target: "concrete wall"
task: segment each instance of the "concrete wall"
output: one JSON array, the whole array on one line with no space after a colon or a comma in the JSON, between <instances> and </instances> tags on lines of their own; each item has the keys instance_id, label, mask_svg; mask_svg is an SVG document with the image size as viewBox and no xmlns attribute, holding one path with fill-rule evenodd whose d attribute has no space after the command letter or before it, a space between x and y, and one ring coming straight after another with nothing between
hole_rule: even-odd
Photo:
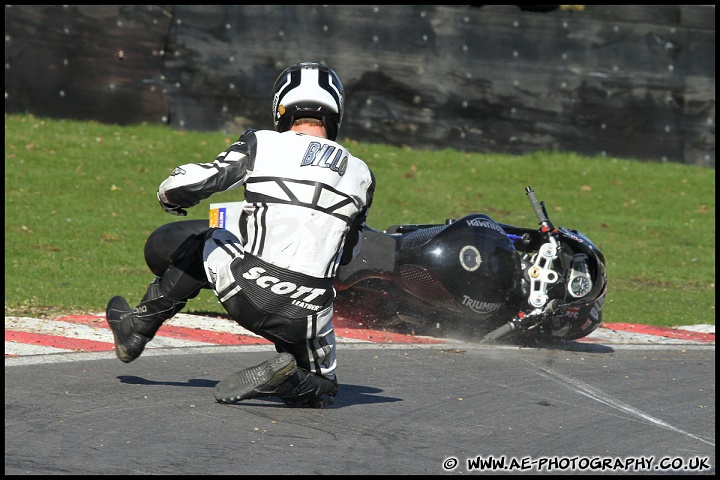
<instances>
[{"instance_id":1,"label":"concrete wall","mask_svg":"<svg viewBox=\"0 0 720 480\"><path fill-rule=\"evenodd\" d=\"M6 112L28 112L45 116L95 120L111 123L167 123L174 128L206 131L223 130L239 135L245 128L272 128L270 89L280 70L299 61L322 61L338 71L346 90L346 114L339 138L424 148L450 148L478 152L526 153L541 149L715 166L715 6L574 6L581 9L505 6L425 6L199 5L21 6L5 6Z\"/></svg>"}]
</instances>

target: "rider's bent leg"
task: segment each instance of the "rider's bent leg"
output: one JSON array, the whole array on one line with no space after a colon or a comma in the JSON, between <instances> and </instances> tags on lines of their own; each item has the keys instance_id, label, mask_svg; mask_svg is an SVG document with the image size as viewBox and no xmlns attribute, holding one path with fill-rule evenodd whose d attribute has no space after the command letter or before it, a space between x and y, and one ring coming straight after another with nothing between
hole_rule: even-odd
<instances>
[{"instance_id":1,"label":"rider's bent leg","mask_svg":"<svg viewBox=\"0 0 720 480\"><path fill-rule=\"evenodd\" d=\"M286 380L271 383L271 388L266 384L257 384L254 393L247 391L247 383L238 380L249 376L241 371L232 375L218 385L222 391L220 401L226 402L262 396L275 396L281 398L288 406L321 408L332 404L337 393L335 336L332 324L333 309L331 305L319 313L303 318L294 319L265 313L259 310L240 292L224 300L223 305L234 319L243 327L273 342L278 352L290 353L296 360L297 367ZM237 383L238 388L226 387ZM258 365L245 370L257 369ZM217 399L220 392L216 392Z\"/></svg>"}]
</instances>

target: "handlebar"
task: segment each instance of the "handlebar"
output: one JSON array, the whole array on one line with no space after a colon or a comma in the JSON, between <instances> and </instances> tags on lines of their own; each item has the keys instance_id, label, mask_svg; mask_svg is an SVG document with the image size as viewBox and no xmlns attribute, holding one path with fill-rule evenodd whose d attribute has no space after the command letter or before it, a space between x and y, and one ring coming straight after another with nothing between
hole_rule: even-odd
<instances>
[{"instance_id":1,"label":"handlebar","mask_svg":"<svg viewBox=\"0 0 720 480\"><path fill-rule=\"evenodd\" d=\"M541 226L541 231L544 233L555 230L555 228L549 218L545 206L544 202L538 202L538 201L533 190L530 186L526 186L525 190Z\"/></svg>"}]
</instances>

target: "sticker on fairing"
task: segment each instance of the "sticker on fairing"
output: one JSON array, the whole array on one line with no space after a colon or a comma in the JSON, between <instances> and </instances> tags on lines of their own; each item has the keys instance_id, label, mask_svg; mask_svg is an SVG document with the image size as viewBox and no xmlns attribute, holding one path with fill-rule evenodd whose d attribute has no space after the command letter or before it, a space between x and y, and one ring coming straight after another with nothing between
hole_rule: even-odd
<instances>
[{"instance_id":1,"label":"sticker on fairing","mask_svg":"<svg viewBox=\"0 0 720 480\"><path fill-rule=\"evenodd\" d=\"M461 249L459 256L460 263L464 269L471 272L476 270L481 266L482 260L480 253L477 248L472 245L467 245Z\"/></svg>"}]
</instances>

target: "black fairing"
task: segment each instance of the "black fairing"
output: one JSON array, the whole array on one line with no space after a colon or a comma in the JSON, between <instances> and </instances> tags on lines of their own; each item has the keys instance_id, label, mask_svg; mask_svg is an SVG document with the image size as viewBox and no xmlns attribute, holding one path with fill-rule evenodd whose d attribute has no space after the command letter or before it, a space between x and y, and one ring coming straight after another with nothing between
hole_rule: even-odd
<instances>
[{"instance_id":1,"label":"black fairing","mask_svg":"<svg viewBox=\"0 0 720 480\"><path fill-rule=\"evenodd\" d=\"M558 227L561 242L569 251L577 253L585 253L588 257L588 265L593 282L593 287L587 295L579 299L570 299L567 295L565 306L558 313L565 316L567 320L567 326L560 332L554 332L555 335L567 340L571 340L587 336L599 327L602 322L602 311L607 291L608 280L604 255L600 251L590 239L580 232L576 230Z\"/></svg>"},{"instance_id":2,"label":"black fairing","mask_svg":"<svg viewBox=\"0 0 720 480\"><path fill-rule=\"evenodd\" d=\"M501 227L486 214L474 214L462 218L448 225L414 231L403 235L398 242L398 276L402 287L419 298L436 307L461 313L471 319L483 320L504 313L509 307L514 314L519 309L519 298L523 295L518 280L521 276L520 259L513 245Z\"/></svg>"},{"instance_id":3,"label":"black fairing","mask_svg":"<svg viewBox=\"0 0 720 480\"><path fill-rule=\"evenodd\" d=\"M551 297L557 299L557 308L548 324L548 333L557 339L572 340L587 336L599 327L602 322L602 311L607 291L608 279L605 256L589 238L577 230L557 227L556 234L561 247L557 266L567 273L568 266L574 254L581 253L587 255L587 263L593 284L591 291L583 297L577 299L570 297L566 290L567 278L562 278L551 293ZM519 240L515 243L521 252L525 249L530 252L537 251L544 240L540 233L536 230L500 224L507 233L517 237L524 236L527 240L527 244Z\"/></svg>"},{"instance_id":4,"label":"black fairing","mask_svg":"<svg viewBox=\"0 0 720 480\"><path fill-rule=\"evenodd\" d=\"M367 228L364 233L363 248L360 256L338 271L337 289L342 290L368 279L383 279L395 284L403 291L409 293L423 304L438 311L451 312L471 324L479 324L491 320L505 319L517 313L522 303L521 267L520 258L513 244L499 225L486 214L472 214L446 225L407 225L390 227L385 234Z\"/></svg>"}]
</instances>

